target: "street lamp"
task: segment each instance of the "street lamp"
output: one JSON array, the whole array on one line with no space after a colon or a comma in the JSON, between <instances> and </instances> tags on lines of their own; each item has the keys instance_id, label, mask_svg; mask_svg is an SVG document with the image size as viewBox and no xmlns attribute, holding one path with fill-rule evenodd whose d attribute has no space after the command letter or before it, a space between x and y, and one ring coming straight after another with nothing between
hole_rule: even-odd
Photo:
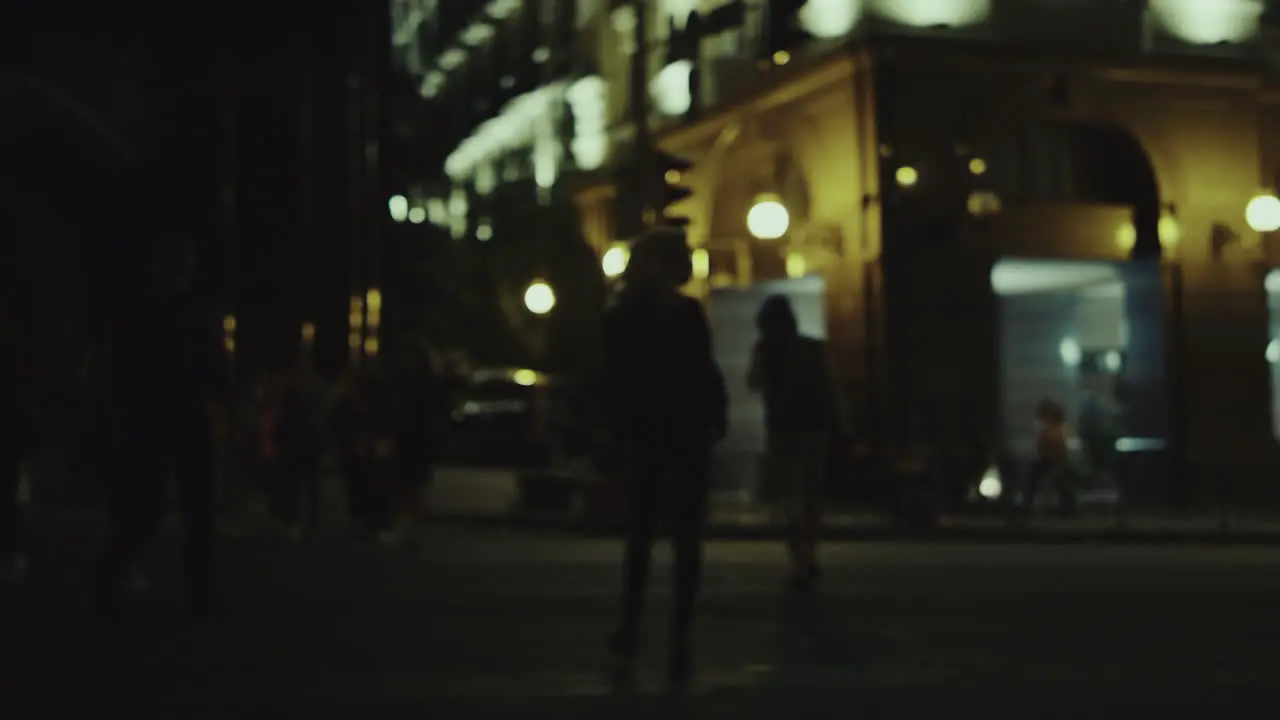
<instances>
[{"instance_id":1,"label":"street lamp","mask_svg":"<svg viewBox=\"0 0 1280 720\"><path fill-rule=\"evenodd\" d=\"M621 275L625 271L629 261L629 250L625 244L618 244L607 250L602 257L602 270L606 277L611 278L615 278Z\"/></svg>"},{"instance_id":2,"label":"street lamp","mask_svg":"<svg viewBox=\"0 0 1280 720\"><path fill-rule=\"evenodd\" d=\"M1280 229L1280 199L1274 193L1264 192L1254 197L1247 205L1245 214L1247 223L1255 232L1262 233L1274 232Z\"/></svg>"},{"instance_id":3,"label":"street lamp","mask_svg":"<svg viewBox=\"0 0 1280 720\"><path fill-rule=\"evenodd\" d=\"M410 213L409 204L407 198L402 195L394 195L389 199L388 204L389 211L394 222L402 223L409 217Z\"/></svg>"},{"instance_id":4,"label":"street lamp","mask_svg":"<svg viewBox=\"0 0 1280 720\"><path fill-rule=\"evenodd\" d=\"M749 211L746 220L748 229L755 238L763 240L776 240L786 234L790 224L789 212L778 196L774 194L762 194L757 196L753 205Z\"/></svg>"},{"instance_id":5,"label":"street lamp","mask_svg":"<svg viewBox=\"0 0 1280 720\"><path fill-rule=\"evenodd\" d=\"M535 315L544 315L550 312L555 307L556 301L555 293L548 283L538 280L531 283L527 288L524 294L524 300L526 308Z\"/></svg>"}]
</instances>

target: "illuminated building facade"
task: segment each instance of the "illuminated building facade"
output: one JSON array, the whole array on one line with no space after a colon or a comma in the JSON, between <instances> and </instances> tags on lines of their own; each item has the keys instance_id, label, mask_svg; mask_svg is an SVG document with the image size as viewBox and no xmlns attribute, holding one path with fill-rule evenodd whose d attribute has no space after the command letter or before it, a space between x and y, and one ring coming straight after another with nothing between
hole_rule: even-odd
<instances>
[{"instance_id":1,"label":"illuminated building facade","mask_svg":"<svg viewBox=\"0 0 1280 720\"><path fill-rule=\"evenodd\" d=\"M1271 388L1278 375L1280 282L1267 272L1280 264L1272 201L1280 161L1280 95L1272 81L1268 9L1262 0L1078 0L774 0L770 2L667 0L641 4L648 16L651 125L663 150L691 159L690 242L705 268L693 289L711 302L788 278L822 281L826 333L863 450L892 464L923 448L939 453L973 443L1027 462L1034 453L1033 410L1043 397L1063 403L1074 426L1101 495L1124 496L1135 506L1207 507L1223 499L1258 504L1280 500L1280 456ZM445 162L449 191L421 199L428 217L464 237L476 230L471 208L501 183L527 176L539 187L570 183L585 234L602 258L616 247L614 182L600 171L625 158L632 131L627 114L635 3L492 2L475 23L499 26L496 18L572 16L552 34L517 47L482 29L460 33L422 67L422 95L439 98L468 79L487 42L534 74L544 58L566 58L521 86L498 80L509 96L471 129Z\"/></svg>"}]
</instances>

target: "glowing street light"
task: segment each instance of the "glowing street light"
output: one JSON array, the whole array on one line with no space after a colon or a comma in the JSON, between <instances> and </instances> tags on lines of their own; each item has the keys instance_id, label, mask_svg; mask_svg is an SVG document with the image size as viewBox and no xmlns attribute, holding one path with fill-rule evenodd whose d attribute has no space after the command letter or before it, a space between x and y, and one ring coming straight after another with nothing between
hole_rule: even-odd
<instances>
[{"instance_id":1,"label":"glowing street light","mask_svg":"<svg viewBox=\"0 0 1280 720\"><path fill-rule=\"evenodd\" d=\"M625 244L620 244L612 247L605 252L601 261L603 273L610 278L615 278L621 275L625 271L629 261L629 250Z\"/></svg>"},{"instance_id":2,"label":"glowing street light","mask_svg":"<svg viewBox=\"0 0 1280 720\"><path fill-rule=\"evenodd\" d=\"M410 213L409 204L407 198L402 195L393 195L388 202L389 211L394 222L402 223L409 217Z\"/></svg>"},{"instance_id":3,"label":"glowing street light","mask_svg":"<svg viewBox=\"0 0 1280 720\"><path fill-rule=\"evenodd\" d=\"M789 212L778 196L773 194L762 194L757 197L747 216L746 221L748 229L755 238L763 240L773 240L783 237L789 228L790 222Z\"/></svg>"},{"instance_id":4,"label":"glowing street light","mask_svg":"<svg viewBox=\"0 0 1280 720\"><path fill-rule=\"evenodd\" d=\"M424 207L414 207L408 211L407 216L410 223L417 225L421 224L426 221L428 215Z\"/></svg>"},{"instance_id":5,"label":"glowing street light","mask_svg":"<svg viewBox=\"0 0 1280 720\"><path fill-rule=\"evenodd\" d=\"M1264 193L1256 196L1248 204L1246 208L1246 220L1251 229L1260 233L1269 233L1280 229L1280 199L1274 193Z\"/></svg>"},{"instance_id":6,"label":"glowing street light","mask_svg":"<svg viewBox=\"0 0 1280 720\"><path fill-rule=\"evenodd\" d=\"M539 279L528 286L524 294L525 307L532 313L538 315L544 315L548 313L555 307L556 301L555 293L549 284Z\"/></svg>"}]
</instances>

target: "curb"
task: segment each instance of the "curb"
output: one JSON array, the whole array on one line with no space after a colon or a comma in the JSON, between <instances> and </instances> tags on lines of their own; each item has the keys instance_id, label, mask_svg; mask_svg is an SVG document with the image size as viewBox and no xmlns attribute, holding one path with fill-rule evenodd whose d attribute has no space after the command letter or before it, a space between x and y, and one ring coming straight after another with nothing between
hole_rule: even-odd
<instances>
[{"instance_id":1,"label":"curb","mask_svg":"<svg viewBox=\"0 0 1280 720\"><path fill-rule=\"evenodd\" d=\"M1124 531L1109 529L1104 530L977 528L938 528L925 530L896 527L837 527L824 529L820 537L829 541L898 542L961 542L975 544L1010 544L1079 545L1102 544L1125 545L1151 545L1280 546L1280 532L1256 531L1189 531L1185 532L1133 529ZM470 516L455 514L433 515L433 521L451 524L535 532L572 537L600 539L619 539L625 535L620 525L562 518L529 516ZM706 539L726 541L781 541L785 539L785 531L780 527L718 525L709 528Z\"/></svg>"}]
</instances>

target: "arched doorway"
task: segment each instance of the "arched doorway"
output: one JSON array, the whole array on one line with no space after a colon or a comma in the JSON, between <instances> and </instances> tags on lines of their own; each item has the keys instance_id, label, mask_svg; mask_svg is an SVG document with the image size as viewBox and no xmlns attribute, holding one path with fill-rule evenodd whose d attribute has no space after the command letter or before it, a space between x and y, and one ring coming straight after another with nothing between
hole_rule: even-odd
<instances>
[{"instance_id":1,"label":"arched doorway","mask_svg":"<svg viewBox=\"0 0 1280 720\"><path fill-rule=\"evenodd\" d=\"M1015 167L1003 180L1013 201L1044 202L1122 212L1128 223L1090 230L1107 236L1080 238L1086 250L1076 254L1066 247L1053 247L1054 260L1035 256L1035 242L1027 242L1027 254L998 258L991 279L998 306L1000 417L1002 447L1025 469L1034 454L1033 408L1044 398L1062 403L1077 437L1075 464L1078 486L1103 506L1119 507L1122 497L1127 504L1162 504L1170 499L1168 451L1171 433L1165 279L1161 259L1162 206L1155 171L1141 143L1125 129L1109 124L1045 121L1006 143L1003 160ZM1121 260L1117 260L1113 243L1120 243Z\"/></svg>"}]
</instances>

